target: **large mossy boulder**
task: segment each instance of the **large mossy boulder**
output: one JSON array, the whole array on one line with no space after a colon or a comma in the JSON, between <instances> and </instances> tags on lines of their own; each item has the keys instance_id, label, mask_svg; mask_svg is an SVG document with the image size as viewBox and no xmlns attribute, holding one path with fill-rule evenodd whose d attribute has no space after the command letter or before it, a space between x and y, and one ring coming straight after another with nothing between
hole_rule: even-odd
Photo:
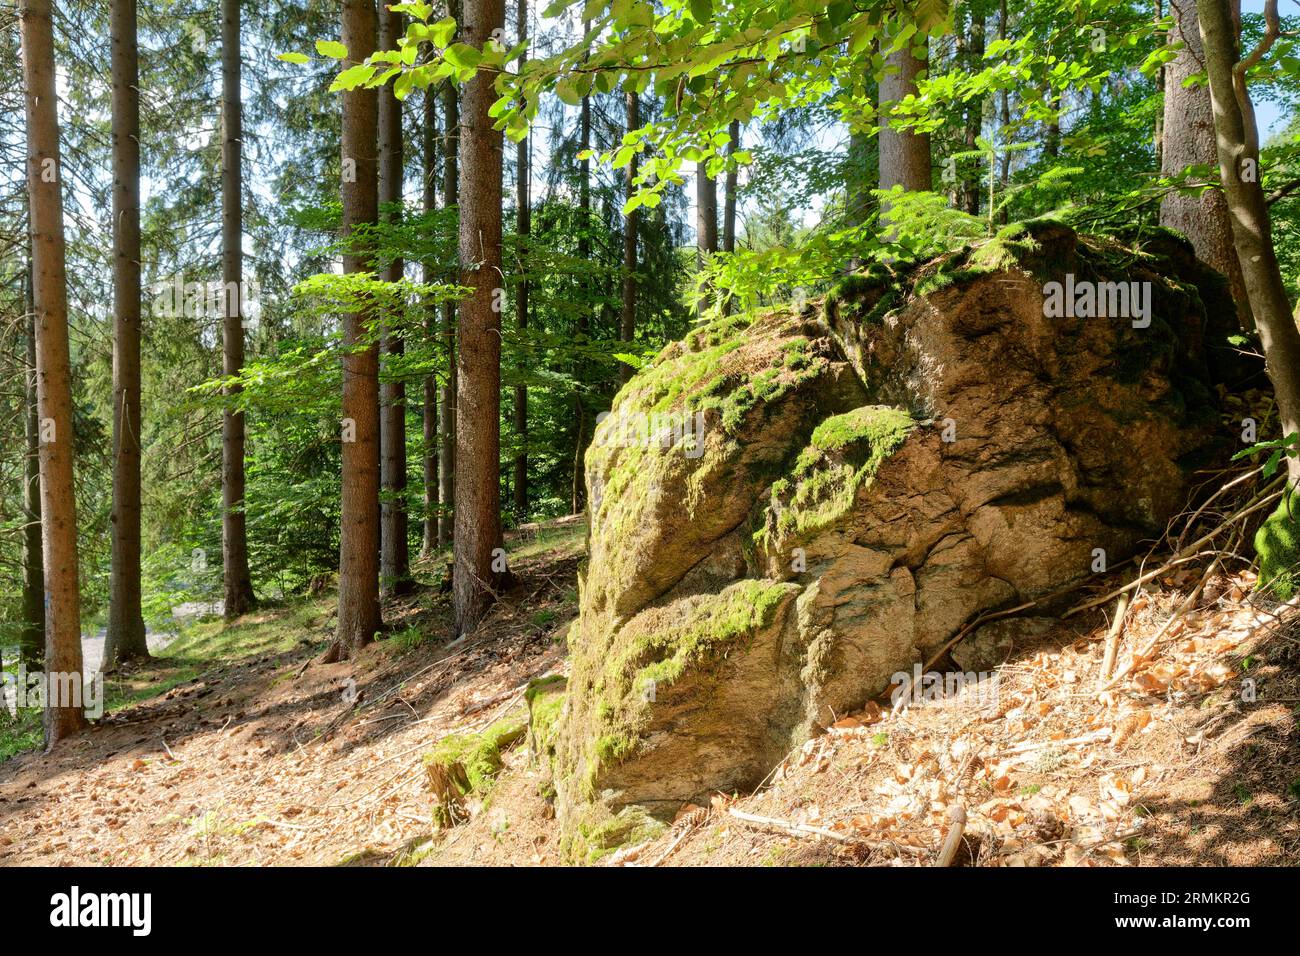
<instances>
[{"instance_id":1,"label":"large mossy boulder","mask_svg":"<svg viewBox=\"0 0 1300 956\"><path fill-rule=\"evenodd\" d=\"M553 760L561 816L574 838L649 815L663 820L709 791L751 788L798 742L884 691L894 673L925 659L977 614L1040 596L1091 573L1099 548L1114 563L1160 532L1185 501L1189 471L1215 453L1217 415L1209 346L1235 329L1235 319L1185 245L1164 237L1156 250L1085 238L1051 223L1026 226L938 261L850 277L820 306L759 316L723 318L667 348L620 392L586 456L591 523L589 564L581 581L580 615L571 632L572 670ZM1150 319L1045 316L1045 283L1149 282Z\"/></svg>"}]
</instances>

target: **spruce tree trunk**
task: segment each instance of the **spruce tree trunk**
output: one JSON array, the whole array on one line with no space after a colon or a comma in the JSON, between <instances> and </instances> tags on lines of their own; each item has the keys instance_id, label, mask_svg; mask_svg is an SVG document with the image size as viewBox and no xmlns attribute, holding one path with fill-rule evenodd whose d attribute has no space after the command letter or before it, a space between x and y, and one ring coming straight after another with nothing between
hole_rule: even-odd
<instances>
[{"instance_id":1,"label":"spruce tree trunk","mask_svg":"<svg viewBox=\"0 0 1300 956\"><path fill-rule=\"evenodd\" d=\"M456 345L457 303L447 299L442 305L441 329L448 357L448 377L442 390L439 411L439 478L443 506L438 525L438 547L447 547L453 539L456 472L456 407L458 391ZM444 131L443 165L444 169L443 192L444 209L458 207L459 157L462 131L459 115L459 94L456 86L449 81L443 88ZM460 18L460 0L449 0L451 16Z\"/></svg>"},{"instance_id":2,"label":"spruce tree trunk","mask_svg":"<svg viewBox=\"0 0 1300 956\"><path fill-rule=\"evenodd\" d=\"M113 502L111 516L110 606L102 668L109 671L121 662L149 657L141 606L141 457L140 434L141 376L141 303L139 95L136 0L113 0L111 14L112 125L114 288L113 395Z\"/></svg>"},{"instance_id":3,"label":"spruce tree trunk","mask_svg":"<svg viewBox=\"0 0 1300 956\"><path fill-rule=\"evenodd\" d=\"M620 338L629 352L635 336L637 291L638 230L640 220L639 209L633 209L626 217L624 232L622 301L620 319ZM626 125L629 132L641 126L639 96L635 91L626 92ZM636 192L635 180L638 174L638 157L634 153L627 170L627 198L631 198ZM620 384L626 384L634 371L631 366L624 364L619 367ZM733 186L729 179L728 204L734 217Z\"/></svg>"},{"instance_id":4,"label":"spruce tree trunk","mask_svg":"<svg viewBox=\"0 0 1300 956\"><path fill-rule=\"evenodd\" d=\"M47 677L62 676L46 698L44 737L47 749L86 726L80 691L84 679L81 643L76 514L73 472L72 396L66 283L61 166L51 0L21 0L18 7L24 79L27 138L27 179L31 216L34 310L36 326L36 363L45 606L45 666Z\"/></svg>"},{"instance_id":5,"label":"spruce tree trunk","mask_svg":"<svg viewBox=\"0 0 1300 956\"><path fill-rule=\"evenodd\" d=\"M408 593L412 585L409 562L407 491L406 404L405 383L391 377L380 384L381 422L381 591L387 594ZM395 97L391 84L379 89L378 135L380 158L378 199L386 221L399 222L403 188L402 103ZM404 18L381 2L379 6L379 50L393 50L404 33ZM405 351L401 333L385 323L382 346L385 357L399 359ZM381 275L386 282L397 282L403 277L404 265L401 257L395 257Z\"/></svg>"},{"instance_id":6,"label":"spruce tree trunk","mask_svg":"<svg viewBox=\"0 0 1300 956\"><path fill-rule=\"evenodd\" d=\"M929 135L896 128L894 124L883 119L893 105L908 95L917 93L917 78L926 67L926 61L912 55L911 48L905 48L889 55L886 60L886 69L879 86L882 120L878 141L880 190L888 190L900 185L907 191L929 191L932 186L931 153Z\"/></svg>"},{"instance_id":7,"label":"spruce tree trunk","mask_svg":"<svg viewBox=\"0 0 1300 956\"><path fill-rule=\"evenodd\" d=\"M242 247L242 133L240 0L222 0L222 249L224 302L223 333L223 371L226 376L239 375L244 362ZM245 506L245 421L243 412L228 408L223 411L223 464L222 468L224 616L229 621L247 612L254 604L248 560ZM238 386L227 389L228 396L239 393Z\"/></svg>"},{"instance_id":8,"label":"spruce tree trunk","mask_svg":"<svg viewBox=\"0 0 1300 956\"><path fill-rule=\"evenodd\" d=\"M381 626L378 586L379 562L379 477L378 344L373 342L373 309L364 308L343 317L342 463L338 616L336 636L324 658L325 662L348 659L373 638ZM356 230L377 221L377 90L355 89L343 93L342 160L343 237L350 241L343 255L343 269L349 274L373 269L374 251L355 242ZM364 61L375 49L377 22L373 0L344 0L342 10L342 42L347 48L349 65Z\"/></svg>"},{"instance_id":9,"label":"spruce tree trunk","mask_svg":"<svg viewBox=\"0 0 1300 956\"><path fill-rule=\"evenodd\" d=\"M574 392L575 447L572 472L571 499L571 513L577 514L582 510L585 497L584 459L587 442L587 411L583 393L586 376L586 365L580 351L574 363L575 388ZM577 258L584 263L590 259L590 240L589 231L592 227L590 189L590 162L584 158L579 161L579 231L577 247ZM592 287L589 275L584 272L579 279L581 294L577 316L575 342L580 349L586 347L589 337L589 319L587 311L590 305ZM584 154L590 146L591 132L590 96L583 96L580 103L579 155ZM590 22L583 22L584 35L590 33Z\"/></svg>"},{"instance_id":10,"label":"spruce tree trunk","mask_svg":"<svg viewBox=\"0 0 1300 956\"><path fill-rule=\"evenodd\" d=\"M516 284L515 307L521 348L528 349L527 334L529 317L528 242L531 230L530 159L530 138L526 136L516 145L516 189L517 231L520 248L520 274ZM513 482L514 508L518 521L524 521L528 514L528 402L527 385L522 382L515 385L513 392L513 423L520 446L513 460ZM517 42L525 42L527 35L528 0L517 0L516 13ZM519 70L523 69L526 57L519 61Z\"/></svg>"},{"instance_id":11,"label":"spruce tree trunk","mask_svg":"<svg viewBox=\"0 0 1300 956\"><path fill-rule=\"evenodd\" d=\"M422 555L427 558L438 549L438 511L441 499L438 470L438 388L436 375L427 375L423 383L423 437L424 445L423 474L425 517L423 522ZM422 205L426 213L435 211L437 203L437 99L433 88L426 88L423 95L423 182ZM426 331L429 341L433 341L437 333L437 306L431 304L427 311ZM428 259L422 264L422 280L426 285L437 281L432 261Z\"/></svg>"},{"instance_id":12,"label":"spruce tree trunk","mask_svg":"<svg viewBox=\"0 0 1300 956\"><path fill-rule=\"evenodd\" d=\"M1181 41L1186 45L1166 67L1161 175L1176 176L1189 166L1198 164L1216 166L1218 162L1210 89L1204 85L1186 86L1185 82L1191 75L1204 72L1204 56L1198 27L1196 0L1178 0L1171 8L1176 21L1170 37L1171 42ZM1222 191L1212 189L1195 196L1172 192L1163 199L1160 210L1160 225L1183 232L1191 242L1198 257L1227 278L1242 327L1249 329L1253 324L1245 283L1237 256L1226 198Z\"/></svg>"},{"instance_id":13,"label":"spruce tree trunk","mask_svg":"<svg viewBox=\"0 0 1300 956\"><path fill-rule=\"evenodd\" d=\"M1270 219L1259 177L1258 129L1243 70L1238 70L1237 28L1227 3L1205 3L1199 9L1199 26L1215 121L1216 146L1222 186L1225 193L1238 259L1274 389L1283 436L1300 432L1300 333L1293 318L1273 244ZM1288 455L1289 482L1293 485L1300 479L1300 459ZM1276 0L1268 0L1266 11L1276 25Z\"/></svg>"},{"instance_id":14,"label":"spruce tree trunk","mask_svg":"<svg viewBox=\"0 0 1300 956\"><path fill-rule=\"evenodd\" d=\"M37 402L35 311L33 301L31 257L29 245L25 285L25 315L26 367L24 372L25 412L24 513L23 557L24 575L23 592L23 626L20 636L21 661L31 670L37 669L43 659L45 622L44 581L40 492L40 473L39 422Z\"/></svg>"},{"instance_id":15,"label":"spruce tree trunk","mask_svg":"<svg viewBox=\"0 0 1300 956\"><path fill-rule=\"evenodd\" d=\"M457 630L462 636L478 626L494 597L493 551L500 542L500 314L494 306L502 276L502 136L488 112L496 98L493 75L480 70L465 86L461 130L466 153L460 171L460 284L475 290L462 304L457 335L457 436L453 594ZM464 4L464 42L480 50L504 23L504 0L468 0Z\"/></svg>"}]
</instances>

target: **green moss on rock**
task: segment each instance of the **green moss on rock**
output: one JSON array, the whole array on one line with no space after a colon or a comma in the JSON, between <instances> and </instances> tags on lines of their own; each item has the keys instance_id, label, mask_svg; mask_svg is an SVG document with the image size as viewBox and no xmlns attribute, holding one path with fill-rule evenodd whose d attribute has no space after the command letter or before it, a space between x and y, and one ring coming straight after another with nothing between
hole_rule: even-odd
<instances>
[{"instance_id":1,"label":"green moss on rock","mask_svg":"<svg viewBox=\"0 0 1300 956\"><path fill-rule=\"evenodd\" d=\"M534 759L548 764L554 753L555 732L566 697L567 679L562 675L552 675L531 681L525 691L525 698L529 713L528 731L529 749Z\"/></svg>"},{"instance_id":2,"label":"green moss on rock","mask_svg":"<svg viewBox=\"0 0 1300 956\"><path fill-rule=\"evenodd\" d=\"M879 467L903 442L917 424L907 411L889 406L865 406L820 422L796 461L790 480L774 483L771 490L772 501L765 524L754 536L761 543L769 543L776 538L801 537L818 532L836 521L851 508L858 489L873 479Z\"/></svg>"},{"instance_id":3,"label":"green moss on rock","mask_svg":"<svg viewBox=\"0 0 1300 956\"><path fill-rule=\"evenodd\" d=\"M651 816L640 806L629 806L621 809L617 814L602 816L593 808L588 818L578 822L561 842L561 852L570 862L592 864L621 848L634 846L654 840L665 831L667 825Z\"/></svg>"},{"instance_id":4,"label":"green moss on rock","mask_svg":"<svg viewBox=\"0 0 1300 956\"><path fill-rule=\"evenodd\" d=\"M585 726L577 738L583 741L581 790L593 796L600 772L632 755L641 739L653 701L688 674L704 674L774 622L781 607L800 589L795 584L747 579L731 585L719 594L693 601L677 620L653 613L626 623L604 657L576 662L572 683L585 705L574 718Z\"/></svg>"}]
</instances>

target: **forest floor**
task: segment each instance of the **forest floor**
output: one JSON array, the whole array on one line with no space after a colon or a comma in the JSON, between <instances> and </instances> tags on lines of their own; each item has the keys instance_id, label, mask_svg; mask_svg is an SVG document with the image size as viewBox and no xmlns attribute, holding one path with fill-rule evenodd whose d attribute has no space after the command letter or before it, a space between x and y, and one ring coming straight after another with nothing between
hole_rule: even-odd
<instances>
[{"instance_id":1,"label":"forest floor","mask_svg":"<svg viewBox=\"0 0 1300 956\"><path fill-rule=\"evenodd\" d=\"M1199 576L1185 569L1148 585L1130 609L1114 686L1100 694L1098 678L1108 625L1103 613L1063 622L1000 665L995 699L962 694L891 711L875 705L842 719L789 755L756 794L716 794L708 806L682 808L675 823L653 842L610 854L602 865L932 865L960 807L966 822L952 840L958 865L1295 865L1300 862L1300 643L1295 636L1296 605L1266 607L1250 597L1250 572L1212 577L1198 605L1161 636L1158 630ZM316 664L332 630L332 597L261 610L226 628L216 621L192 625L150 664L115 679L108 716L49 755L30 750L0 764L0 865L116 864L539 865L562 862L545 776L522 745L503 753L503 766L487 796L469 801L469 821L445 831L433 828L424 757L444 737L526 715L523 691L531 679L566 670L563 639L576 609L576 570L583 551L583 526L566 524L511 541L511 566L519 579L473 636L453 642L447 595L430 588L386 606L392 632L351 663Z\"/></svg>"}]
</instances>

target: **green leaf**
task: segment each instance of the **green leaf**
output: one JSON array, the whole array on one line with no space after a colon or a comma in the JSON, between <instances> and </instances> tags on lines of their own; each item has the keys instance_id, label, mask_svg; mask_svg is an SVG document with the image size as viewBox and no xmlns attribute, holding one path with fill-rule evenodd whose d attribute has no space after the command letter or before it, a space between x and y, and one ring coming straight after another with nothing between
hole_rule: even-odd
<instances>
[{"instance_id":1,"label":"green leaf","mask_svg":"<svg viewBox=\"0 0 1300 956\"><path fill-rule=\"evenodd\" d=\"M457 24L453 18L445 18L432 26L429 31L429 39L436 46L440 48L446 48L455 35Z\"/></svg>"},{"instance_id":2,"label":"green leaf","mask_svg":"<svg viewBox=\"0 0 1300 956\"><path fill-rule=\"evenodd\" d=\"M309 62L310 58L305 54L297 52L284 53L276 54L276 58L282 61L294 64L304 64Z\"/></svg>"},{"instance_id":3,"label":"green leaf","mask_svg":"<svg viewBox=\"0 0 1300 956\"><path fill-rule=\"evenodd\" d=\"M353 90L367 82L376 72L377 68L369 64L358 64L349 68L338 75L329 88L330 92Z\"/></svg>"},{"instance_id":4,"label":"green leaf","mask_svg":"<svg viewBox=\"0 0 1300 956\"><path fill-rule=\"evenodd\" d=\"M482 60L482 53L473 47L463 43L454 43L444 51L444 59L457 69L474 69Z\"/></svg>"},{"instance_id":5,"label":"green leaf","mask_svg":"<svg viewBox=\"0 0 1300 956\"><path fill-rule=\"evenodd\" d=\"M697 23L703 24L709 22L713 13L713 5L712 0L690 0L689 4L692 17Z\"/></svg>"},{"instance_id":6,"label":"green leaf","mask_svg":"<svg viewBox=\"0 0 1300 956\"><path fill-rule=\"evenodd\" d=\"M341 42L330 40L317 40L315 44L315 48L320 55L335 59L343 59L347 57L348 53L347 49Z\"/></svg>"}]
</instances>

